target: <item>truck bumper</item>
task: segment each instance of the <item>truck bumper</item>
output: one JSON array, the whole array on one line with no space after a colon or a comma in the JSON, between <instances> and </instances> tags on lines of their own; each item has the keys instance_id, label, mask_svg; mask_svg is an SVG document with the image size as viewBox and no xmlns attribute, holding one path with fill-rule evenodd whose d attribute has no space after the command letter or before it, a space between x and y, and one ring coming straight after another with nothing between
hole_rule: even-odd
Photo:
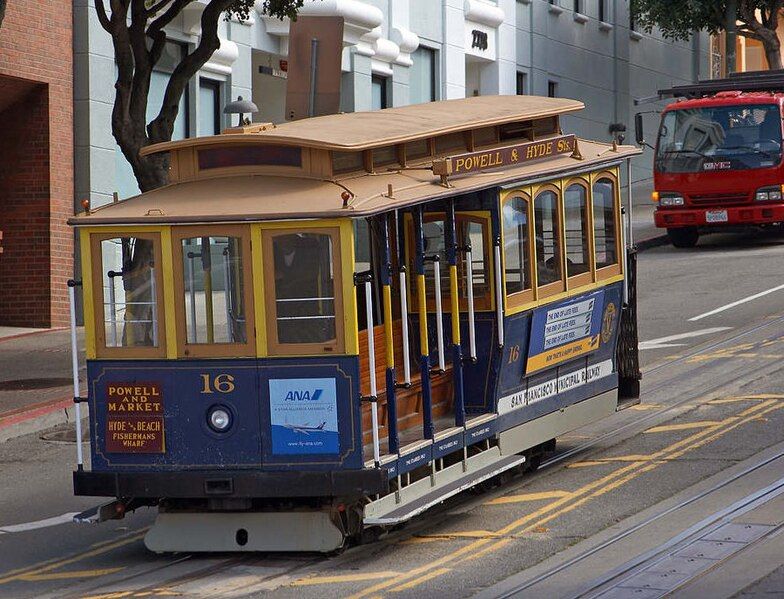
<instances>
[{"instance_id":1,"label":"truck bumper","mask_svg":"<svg viewBox=\"0 0 784 599\"><path fill-rule=\"evenodd\" d=\"M137 498L170 498L185 499L208 498L267 498L330 497L353 498L368 495L385 494L388 490L388 478L386 470L377 468L358 470L270 472L231 470L161 472L105 472L75 471L73 475L74 495Z\"/></svg>"},{"instance_id":2,"label":"truck bumper","mask_svg":"<svg viewBox=\"0 0 784 599\"><path fill-rule=\"evenodd\" d=\"M690 207L666 209L657 208L654 214L655 225L660 228L699 227L713 227L768 224L778 222L784 222L784 202L774 204L753 204L723 208L717 207L695 208ZM726 210L727 220L720 222L708 222L706 216L708 212L720 212Z\"/></svg>"}]
</instances>

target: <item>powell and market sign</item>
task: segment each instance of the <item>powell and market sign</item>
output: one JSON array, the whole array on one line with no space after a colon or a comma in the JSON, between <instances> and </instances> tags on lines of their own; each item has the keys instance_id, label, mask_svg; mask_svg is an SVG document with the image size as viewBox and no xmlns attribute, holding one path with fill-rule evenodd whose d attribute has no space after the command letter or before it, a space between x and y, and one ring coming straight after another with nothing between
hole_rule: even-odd
<instances>
[{"instance_id":1,"label":"powell and market sign","mask_svg":"<svg viewBox=\"0 0 784 599\"><path fill-rule=\"evenodd\" d=\"M437 160L433 162L433 174L443 176L456 175L494 168L503 168L515 166L541 159L554 156L569 154L579 157L576 135L570 134L539 141L528 142L497 148L466 153Z\"/></svg>"}]
</instances>

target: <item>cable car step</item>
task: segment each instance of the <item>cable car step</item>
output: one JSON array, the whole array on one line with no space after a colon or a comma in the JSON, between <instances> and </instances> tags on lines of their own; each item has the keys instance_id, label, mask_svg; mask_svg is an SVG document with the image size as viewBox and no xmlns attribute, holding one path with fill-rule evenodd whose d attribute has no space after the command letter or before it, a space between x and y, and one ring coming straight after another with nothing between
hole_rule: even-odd
<instances>
[{"instance_id":1,"label":"cable car step","mask_svg":"<svg viewBox=\"0 0 784 599\"><path fill-rule=\"evenodd\" d=\"M393 493L368 504L365 508L365 516L363 521L366 526L379 525L395 525L406 521L451 497L501 473L525 462L525 457L520 455L502 456L496 446L467 459L465 463L461 461L434 473L433 477L426 477L410 484Z\"/></svg>"}]
</instances>

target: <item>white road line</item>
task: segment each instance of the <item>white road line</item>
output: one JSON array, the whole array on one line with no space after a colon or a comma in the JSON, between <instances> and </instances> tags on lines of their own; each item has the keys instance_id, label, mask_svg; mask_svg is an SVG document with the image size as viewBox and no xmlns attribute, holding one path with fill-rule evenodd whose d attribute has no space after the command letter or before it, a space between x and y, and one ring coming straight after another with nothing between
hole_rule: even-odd
<instances>
[{"instance_id":1,"label":"white road line","mask_svg":"<svg viewBox=\"0 0 784 599\"><path fill-rule=\"evenodd\" d=\"M638 346L640 350L651 349L655 349L681 346L686 344L680 343L672 343L672 342L695 337L707 335L731 329L733 327L713 327L690 332L673 335L647 341L640 342Z\"/></svg>"},{"instance_id":2,"label":"white road line","mask_svg":"<svg viewBox=\"0 0 784 599\"><path fill-rule=\"evenodd\" d=\"M759 298L774 292L784 289L784 285L780 285L778 286L758 293L736 301L720 307L713 310L689 319L690 322L697 321L742 304Z\"/></svg>"},{"instance_id":3,"label":"white road line","mask_svg":"<svg viewBox=\"0 0 784 599\"><path fill-rule=\"evenodd\" d=\"M21 532L49 527L54 526L73 521L73 517L79 513L77 512L70 512L58 516L37 521L5 526L0 526L0 534Z\"/></svg>"}]
</instances>

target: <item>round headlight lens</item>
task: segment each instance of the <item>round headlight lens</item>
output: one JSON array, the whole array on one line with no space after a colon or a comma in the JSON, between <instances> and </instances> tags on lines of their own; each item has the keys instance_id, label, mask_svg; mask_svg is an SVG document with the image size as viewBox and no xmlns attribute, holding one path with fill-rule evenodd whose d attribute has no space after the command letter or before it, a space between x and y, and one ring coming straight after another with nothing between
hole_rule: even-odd
<instances>
[{"instance_id":1,"label":"round headlight lens","mask_svg":"<svg viewBox=\"0 0 784 599\"><path fill-rule=\"evenodd\" d=\"M229 429L231 422L231 416L229 412L226 408L218 406L211 409L208 414L208 423L212 429L218 432L224 432Z\"/></svg>"}]
</instances>

